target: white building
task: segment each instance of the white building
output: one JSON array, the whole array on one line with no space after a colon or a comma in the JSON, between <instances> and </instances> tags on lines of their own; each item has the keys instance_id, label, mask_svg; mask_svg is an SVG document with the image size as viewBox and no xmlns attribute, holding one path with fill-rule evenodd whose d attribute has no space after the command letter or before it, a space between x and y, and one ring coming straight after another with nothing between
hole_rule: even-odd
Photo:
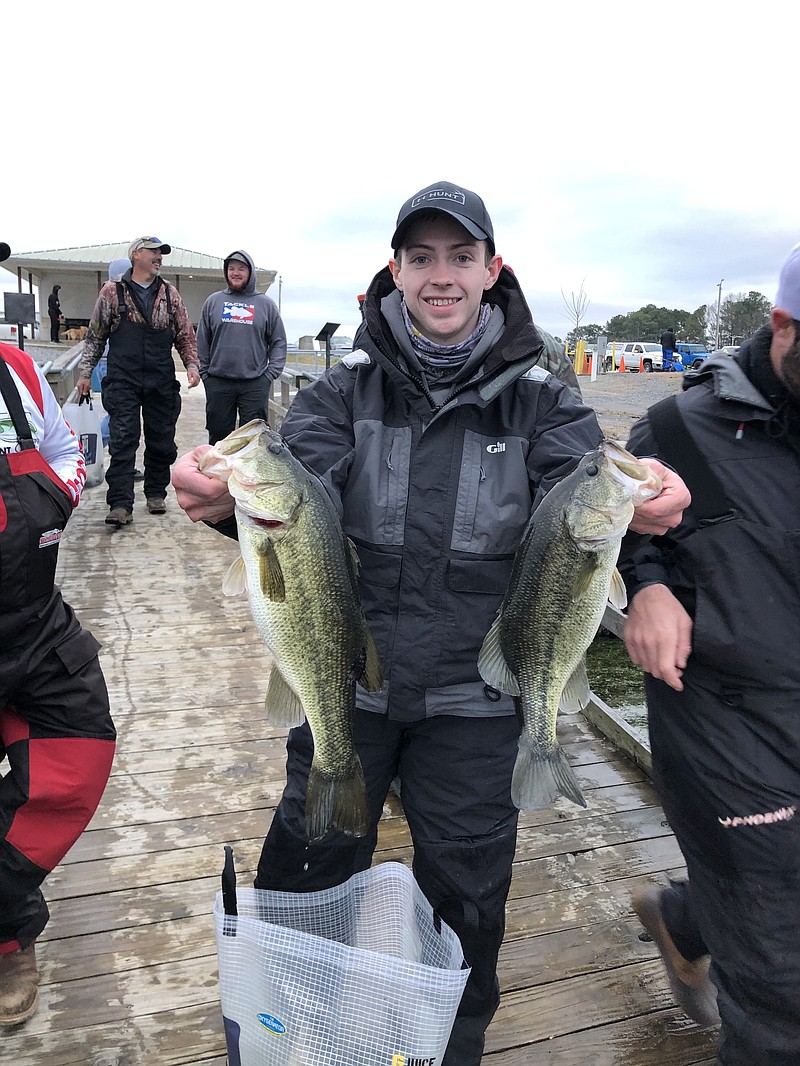
<instances>
[{"instance_id":1,"label":"white building","mask_svg":"<svg viewBox=\"0 0 800 1066\"><path fill-rule=\"evenodd\" d=\"M87 324L100 289L108 279L108 266L113 260L126 257L130 242L39 251L13 254L1 266L17 276L19 292L38 292L37 309L40 315L42 334L49 337L49 319L47 315L47 298L55 284L60 284L59 299L65 324ZM161 275L179 290L193 323L197 324L203 303L210 294L225 287L222 258L172 246L172 252L163 259ZM256 267L256 289L265 293L277 277L277 271Z\"/></svg>"}]
</instances>

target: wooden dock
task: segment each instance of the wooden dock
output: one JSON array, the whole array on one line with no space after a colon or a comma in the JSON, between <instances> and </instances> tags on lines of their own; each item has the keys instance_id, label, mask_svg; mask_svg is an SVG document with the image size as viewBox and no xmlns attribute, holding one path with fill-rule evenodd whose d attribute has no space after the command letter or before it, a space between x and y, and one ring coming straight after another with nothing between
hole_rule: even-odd
<instances>
[{"instance_id":1,"label":"wooden dock","mask_svg":"<svg viewBox=\"0 0 800 1066\"><path fill-rule=\"evenodd\" d=\"M24 1027L0 1034L0 1059L9 1066L158 1066L226 1063L218 999L212 908L226 843L233 844L241 884L249 884L284 778L283 733L266 727L262 710L269 661L253 627L245 600L223 598L220 584L237 546L183 516L170 489L167 515L150 516L139 498L131 527L116 531L104 525L105 487L89 489L71 522L61 552L59 579L66 598L103 644L102 659L119 736L118 752L108 788L92 825L44 885L53 918L37 948L42 980L40 1012ZM500 972L503 1001L488 1035L484 1066L712 1066L715 1034L699 1029L676 1009L653 945L643 941L628 899L635 886L681 870L683 862L646 775L579 715L563 721L561 737L590 805L585 811L566 802L522 817ZM375 861L410 861L410 841L398 801L389 797ZM179 443L181 452L205 440L203 389L187 391L184 377Z\"/></svg>"}]
</instances>

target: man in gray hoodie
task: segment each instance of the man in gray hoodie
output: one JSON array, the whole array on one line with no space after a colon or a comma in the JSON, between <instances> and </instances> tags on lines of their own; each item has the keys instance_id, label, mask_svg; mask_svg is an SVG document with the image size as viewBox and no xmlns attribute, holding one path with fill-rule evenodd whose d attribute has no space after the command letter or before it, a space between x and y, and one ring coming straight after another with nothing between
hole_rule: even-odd
<instances>
[{"instance_id":1,"label":"man in gray hoodie","mask_svg":"<svg viewBox=\"0 0 800 1066\"><path fill-rule=\"evenodd\" d=\"M240 426L255 418L269 419L267 410L270 382L280 376L286 361L286 335L277 305L265 294L256 292L255 266L249 253L237 249L224 259L224 271L228 288L210 295L203 305L197 332L197 348L201 375L206 391L206 424L210 445L228 435L236 426L237 414Z\"/></svg>"}]
</instances>

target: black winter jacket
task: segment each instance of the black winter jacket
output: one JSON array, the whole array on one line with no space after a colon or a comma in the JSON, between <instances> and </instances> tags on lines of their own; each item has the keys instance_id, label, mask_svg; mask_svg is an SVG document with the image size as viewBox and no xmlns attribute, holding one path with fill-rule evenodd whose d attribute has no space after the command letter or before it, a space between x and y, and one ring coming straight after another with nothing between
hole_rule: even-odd
<instances>
[{"instance_id":1,"label":"black winter jacket","mask_svg":"<svg viewBox=\"0 0 800 1066\"><path fill-rule=\"evenodd\" d=\"M386 681L382 694L358 693L358 705L403 721L443 713L482 716L512 713L511 699L486 689L477 672L477 655L506 589L514 553L535 502L602 438L594 413L539 363L563 370L577 386L570 366L563 367L558 347L537 332L515 277L504 269L489 296L496 309L482 342L489 348L474 377L455 386L449 399L406 361L402 347L409 344L399 313L399 299L389 271L384 269L370 285L354 353L297 394L281 430L294 453L325 480L341 504L344 528L359 549L361 602L380 651Z\"/></svg>"},{"instance_id":2,"label":"black winter jacket","mask_svg":"<svg viewBox=\"0 0 800 1066\"><path fill-rule=\"evenodd\" d=\"M708 361L700 371L686 374L679 405L686 427L728 498L718 514L698 520L699 498L685 513L681 527L663 537L654 538L620 566L631 598L641 587L658 582L669 586L693 618L692 652L686 669L765 689L800 690L800 657L794 651L800 644L800 439L798 417L788 418L756 388L743 368L758 360L768 360L771 334L767 327L745 344L735 358L721 357ZM655 455L668 462L675 459L672 451L655 440L647 415L634 428L628 447L638 455ZM676 466L692 488L691 473Z\"/></svg>"}]
</instances>

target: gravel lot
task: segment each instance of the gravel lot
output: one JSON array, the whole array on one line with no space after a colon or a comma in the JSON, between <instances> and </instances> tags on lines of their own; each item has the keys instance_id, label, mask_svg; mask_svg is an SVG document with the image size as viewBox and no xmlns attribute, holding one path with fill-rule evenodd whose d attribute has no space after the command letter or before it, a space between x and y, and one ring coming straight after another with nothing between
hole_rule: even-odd
<instances>
[{"instance_id":1,"label":"gravel lot","mask_svg":"<svg viewBox=\"0 0 800 1066\"><path fill-rule=\"evenodd\" d=\"M603 432L612 439L626 441L632 426L646 411L648 407L662 399L681 391L683 377L681 373L673 372L645 374L612 372L599 375L594 383L588 376L579 376L579 382L585 402L594 408Z\"/></svg>"}]
</instances>

